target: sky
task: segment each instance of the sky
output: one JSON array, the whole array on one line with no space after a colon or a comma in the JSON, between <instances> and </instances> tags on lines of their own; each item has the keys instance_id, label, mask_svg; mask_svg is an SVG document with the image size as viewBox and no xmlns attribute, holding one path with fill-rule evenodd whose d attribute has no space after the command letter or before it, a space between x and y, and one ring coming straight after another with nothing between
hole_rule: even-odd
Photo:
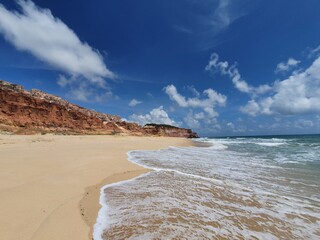
<instances>
[{"instance_id":1,"label":"sky","mask_svg":"<svg viewBox=\"0 0 320 240\"><path fill-rule=\"evenodd\" d=\"M202 136L233 136L320 133L320 0L175 0L121 0L70 0L66 1L54 0L0 0L0 79L22 85L27 89L35 88L56 95L81 106L103 112L121 116L124 120L137 122L142 125L152 122L168 124L186 128L191 128Z\"/></svg>"}]
</instances>

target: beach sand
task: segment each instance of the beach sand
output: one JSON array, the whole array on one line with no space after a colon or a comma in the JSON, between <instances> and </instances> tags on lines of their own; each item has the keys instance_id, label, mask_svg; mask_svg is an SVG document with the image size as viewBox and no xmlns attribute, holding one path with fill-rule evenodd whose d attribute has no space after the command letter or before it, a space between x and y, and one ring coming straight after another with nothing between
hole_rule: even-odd
<instances>
[{"instance_id":1,"label":"beach sand","mask_svg":"<svg viewBox=\"0 0 320 240\"><path fill-rule=\"evenodd\" d=\"M92 239L92 228L96 220L97 214L100 207L99 202L100 188L106 184L131 178L148 171L132 163L127 160L127 151L137 149L158 149L170 146L191 146L191 141L181 138L153 137L107 136L70 136L40 135L28 136L0 135L0 239L13 240L25 240L29 239L36 240L68 240L72 239L83 240Z\"/></svg>"}]
</instances>

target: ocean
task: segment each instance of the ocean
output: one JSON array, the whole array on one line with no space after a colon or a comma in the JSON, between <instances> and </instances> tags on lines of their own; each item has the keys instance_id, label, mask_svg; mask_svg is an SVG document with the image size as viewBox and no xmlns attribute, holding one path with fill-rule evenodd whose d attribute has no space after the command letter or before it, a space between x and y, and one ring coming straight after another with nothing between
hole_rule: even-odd
<instances>
[{"instance_id":1,"label":"ocean","mask_svg":"<svg viewBox=\"0 0 320 240\"><path fill-rule=\"evenodd\" d=\"M100 200L103 207L100 211L94 230L94 240L106 239L258 239L320 239L320 135L301 135L296 136L231 137L227 138L202 138L195 140L198 144L206 146L192 147L172 147L156 151L132 151L128 153L129 160L152 170L148 173L128 181L112 184L103 188Z\"/></svg>"}]
</instances>

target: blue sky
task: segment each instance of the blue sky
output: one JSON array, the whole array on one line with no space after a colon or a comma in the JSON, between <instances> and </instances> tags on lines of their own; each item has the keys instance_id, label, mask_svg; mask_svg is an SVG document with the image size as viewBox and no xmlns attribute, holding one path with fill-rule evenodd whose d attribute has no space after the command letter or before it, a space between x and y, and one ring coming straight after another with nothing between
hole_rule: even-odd
<instances>
[{"instance_id":1,"label":"blue sky","mask_svg":"<svg viewBox=\"0 0 320 240\"><path fill-rule=\"evenodd\" d=\"M194 129L203 136L276 134L320 133L320 1L316 0L201 0L158 0L126 0L120 1L98 0L93 1L77 0L59 1L55 0L13 1L0 0L0 79L23 85L28 89L35 88L60 96L79 105L107 113L120 115L124 119L141 123L153 122L171 124Z\"/></svg>"}]
</instances>

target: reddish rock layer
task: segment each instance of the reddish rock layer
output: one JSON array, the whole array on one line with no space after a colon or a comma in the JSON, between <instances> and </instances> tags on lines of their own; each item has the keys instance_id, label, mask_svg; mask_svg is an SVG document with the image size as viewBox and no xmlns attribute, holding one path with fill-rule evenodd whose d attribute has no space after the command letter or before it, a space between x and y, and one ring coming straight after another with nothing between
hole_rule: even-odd
<instances>
[{"instance_id":1,"label":"reddish rock layer","mask_svg":"<svg viewBox=\"0 0 320 240\"><path fill-rule=\"evenodd\" d=\"M143 128L146 133L151 135L168 136L180 137L197 138L198 136L197 134L190 129L188 129L180 128L168 125L160 124L146 124Z\"/></svg>"},{"instance_id":2,"label":"reddish rock layer","mask_svg":"<svg viewBox=\"0 0 320 240\"><path fill-rule=\"evenodd\" d=\"M35 90L27 91L21 86L0 80L0 129L11 132L23 134L42 133L47 133L49 132L67 134L111 134L146 135L168 136L181 137L196 137L198 136L189 129L178 128L166 125L159 125L153 124L142 127L135 123L129 123L122 121L120 117L115 115L105 114L83 108L53 95L45 93L39 90Z\"/></svg>"}]
</instances>

